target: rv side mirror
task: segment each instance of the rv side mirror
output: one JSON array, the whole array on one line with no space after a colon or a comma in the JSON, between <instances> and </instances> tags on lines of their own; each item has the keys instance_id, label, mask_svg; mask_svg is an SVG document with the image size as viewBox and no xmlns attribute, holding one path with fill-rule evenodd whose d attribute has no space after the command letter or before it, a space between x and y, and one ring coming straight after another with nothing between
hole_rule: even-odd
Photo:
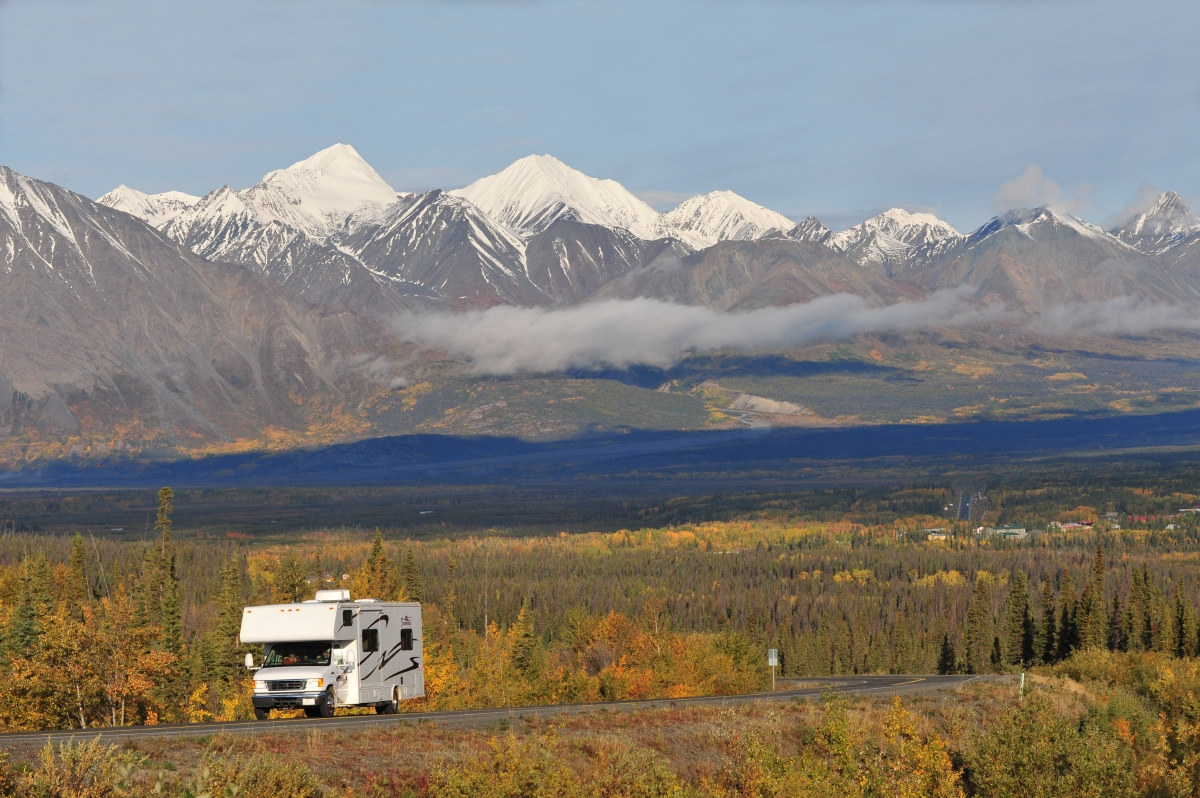
<instances>
[{"instance_id":1,"label":"rv side mirror","mask_svg":"<svg viewBox=\"0 0 1200 798\"><path fill-rule=\"evenodd\" d=\"M248 669L254 669L254 658L252 653L247 653L245 659L245 667Z\"/></svg>"}]
</instances>

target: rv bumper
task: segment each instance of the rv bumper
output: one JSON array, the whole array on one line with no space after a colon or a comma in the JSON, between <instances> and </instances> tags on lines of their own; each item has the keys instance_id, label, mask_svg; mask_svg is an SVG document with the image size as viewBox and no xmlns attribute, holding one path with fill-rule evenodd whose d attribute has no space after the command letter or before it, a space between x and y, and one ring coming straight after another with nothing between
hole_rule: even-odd
<instances>
[{"instance_id":1,"label":"rv bumper","mask_svg":"<svg viewBox=\"0 0 1200 798\"><path fill-rule=\"evenodd\" d=\"M307 707L317 707L325 705L329 699L328 694L323 692L315 692L311 693L288 693L284 694L256 693L252 696L253 706L257 709L297 709Z\"/></svg>"}]
</instances>

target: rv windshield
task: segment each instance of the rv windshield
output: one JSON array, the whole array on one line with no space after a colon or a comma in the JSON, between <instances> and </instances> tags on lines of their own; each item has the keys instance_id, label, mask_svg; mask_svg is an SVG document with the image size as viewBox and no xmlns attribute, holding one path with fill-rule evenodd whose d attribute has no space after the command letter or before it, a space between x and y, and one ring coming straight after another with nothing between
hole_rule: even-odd
<instances>
[{"instance_id":1,"label":"rv windshield","mask_svg":"<svg viewBox=\"0 0 1200 798\"><path fill-rule=\"evenodd\" d=\"M293 642L291 643L277 643L272 645L266 655L263 668L291 666L313 666L330 665L331 644L327 642Z\"/></svg>"}]
</instances>

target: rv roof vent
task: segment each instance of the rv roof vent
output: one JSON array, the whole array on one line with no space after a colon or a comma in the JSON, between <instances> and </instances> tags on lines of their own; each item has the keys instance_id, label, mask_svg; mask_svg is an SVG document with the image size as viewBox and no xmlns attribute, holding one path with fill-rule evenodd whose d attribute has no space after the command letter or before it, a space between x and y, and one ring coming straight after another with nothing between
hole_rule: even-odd
<instances>
[{"instance_id":1,"label":"rv roof vent","mask_svg":"<svg viewBox=\"0 0 1200 798\"><path fill-rule=\"evenodd\" d=\"M362 598L355 600L355 603L375 603L379 600L371 598Z\"/></svg>"},{"instance_id":2,"label":"rv roof vent","mask_svg":"<svg viewBox=\"0 0 1200 798\"><path fill-rule=\"evenodd\" d=\"M325 602L350 601L350 590L338 589L336 590L318 590L315 595L315 600Z\"/></svg>"}]
</instances>

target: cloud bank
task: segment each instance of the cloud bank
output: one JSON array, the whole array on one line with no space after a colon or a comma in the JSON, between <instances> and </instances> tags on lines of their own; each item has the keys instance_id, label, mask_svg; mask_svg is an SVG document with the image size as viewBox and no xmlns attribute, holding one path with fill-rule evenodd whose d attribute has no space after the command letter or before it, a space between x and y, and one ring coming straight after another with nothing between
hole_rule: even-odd
<instances>
[{"instance_id":1,"label":"cloud bank","mask_svg":"<svg viewBox=\"0 0 1200 798\"><path fill-rule=\"evenodd\" d=\"M1029 324L1033 329L1049 333L1111 336L1130 335L1143 335L1159 331L1200 331L1200 313L1195 305L1157 302L1129 297L1118 297L1108 300L1085 303L1069 303L1049 308Z\"/></svg>"},{"instance_id":2,"label":"cloud bank","mask_svg":"<svg viewBox=\"0 0 1200 798\"><path fill-rule=\"evenodd\" d=\"M723 312L700 306L686 306L651 299L613 300L560 309L500 307L462 313L441 312L403 315L392 322L391 328L401 337L469 359L475 372L495 375L522 372L543 372L600 367L622 368L636 364L667 368L693 352L777 350L865 333L927 329L942 326L957 326L997 317L1004 309L969 306L970 288L940 291L923 300L872 308L863 298L847 294L822 297L806 303L741 312Z\"/></svg>"}]
</instances>

